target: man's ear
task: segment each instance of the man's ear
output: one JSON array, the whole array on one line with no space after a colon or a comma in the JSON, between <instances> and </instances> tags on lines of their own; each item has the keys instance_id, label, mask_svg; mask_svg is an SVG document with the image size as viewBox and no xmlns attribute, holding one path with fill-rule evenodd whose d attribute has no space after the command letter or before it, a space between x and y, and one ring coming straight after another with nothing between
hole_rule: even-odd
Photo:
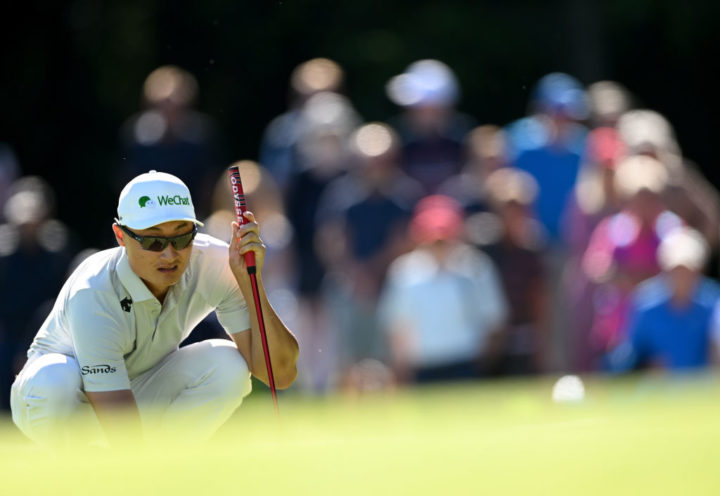
<instances>
[{"instance_id":1,"label":"man's ear","mask_svg":"<svg viewBox=\"0 0 720 496\"><path fill-rule=\"evenodd\" d=\"M117 242L119 246L125 246L124 239L124 234L122 230L121 230L116 222L112 226L113 231Z\"/></svg>"}]
</instances>

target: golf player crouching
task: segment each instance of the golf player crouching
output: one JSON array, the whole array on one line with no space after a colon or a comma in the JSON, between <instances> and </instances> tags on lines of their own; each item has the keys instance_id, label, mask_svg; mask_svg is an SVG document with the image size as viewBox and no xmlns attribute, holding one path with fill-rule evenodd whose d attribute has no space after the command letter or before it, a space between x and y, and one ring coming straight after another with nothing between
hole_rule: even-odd
<instances>
[{"instance_id":1,"label":"golf player crouching","mask_svg":"<svg viewBox=\"0 0 720 496\"><path fill-rule=\"evenodd\" d=\"M265 251L253 214L248 211L244 227L234 223L231 245L197 231L198 223L188 188L179 178L165 173L151 171L135 178L121 191L116 222L112 227L119 246L91 255L71 274L29 349L27 362L11 389L12 418L18 427L30 438L42 444L64 443L70 419L83 414L99 422L111 444L129 432L157 433L182 425L181 433L195 439L207 438L228 419L251 389L250 373L267 384L268 380L251 285L242 254L253 250L257 263L258 284L276 386L285 389L295 380L298 343L270 306L262 284L262 269ZM193 328L213 310L232 340L212 339L178 348ZM122 430L116 417L122 412Z\"/></svg>"}]
</instances>

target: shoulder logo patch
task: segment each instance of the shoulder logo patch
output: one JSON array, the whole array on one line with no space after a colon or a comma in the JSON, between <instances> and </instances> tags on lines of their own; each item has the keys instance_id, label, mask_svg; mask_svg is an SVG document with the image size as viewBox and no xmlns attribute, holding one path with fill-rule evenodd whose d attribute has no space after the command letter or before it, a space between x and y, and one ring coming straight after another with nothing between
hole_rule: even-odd
<instances>
[{"instance_id":1,"label":"shoulder logo patch","mask_svg":"<svg viewBox=\"0 0 720 496\"><path fill-rule=\"evenodd\" d=\"M128 312L132 311L131 310L132 301L130 297L127 297L120 301L120 304L123 311Z\"/></svg>"}]
</instances>

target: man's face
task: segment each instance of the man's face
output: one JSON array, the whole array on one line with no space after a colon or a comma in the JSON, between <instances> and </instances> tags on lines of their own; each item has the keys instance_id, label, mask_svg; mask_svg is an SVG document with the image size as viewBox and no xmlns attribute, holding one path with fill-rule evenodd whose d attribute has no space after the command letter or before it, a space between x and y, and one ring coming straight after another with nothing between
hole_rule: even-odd
<instances>
[{"instance_id":1,"label":"man's face","mask_svg":"<svg viewBox=\"0 0 720 496\"><path fill-rule=\"evenodd\" d=\"M169 288L178 282L186 269L191 255L192 243L182 250L176 250L172 243L168 243L163 251L157 252L143 249L138 241L129 236L115 224L113 228L118 242L121 246L125 246L129 263L132 269L143 281L153 294L162 301ZM192 223L187 221L171 221L141 230L129 230L139 236L148 236L171 237L182 235L192 231L193 227Z\"/></svg>"}]
</instances>

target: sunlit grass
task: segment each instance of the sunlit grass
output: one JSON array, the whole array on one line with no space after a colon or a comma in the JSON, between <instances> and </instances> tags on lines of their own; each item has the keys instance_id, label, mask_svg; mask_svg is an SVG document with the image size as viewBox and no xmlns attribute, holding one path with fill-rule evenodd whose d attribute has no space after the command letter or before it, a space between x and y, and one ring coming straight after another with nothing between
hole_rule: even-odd
<instances>
[{"instance_id":1,"label":"sunlit grass","mask_svg":"<svg viewBox=\"0 0 720 496\"><path fill-rule=\"evenodd\" d=\"M720 383L710 376L692 380L586 380L587 399L581 404L556 404L549 399L553 381L503 382L450 387L446 386L376 396L308 398L292 393L280 395L280 416L275 416L269 395L257 391L213 440L203 445L185 445L168 438L143 446L131 440L114 450L84 447L61 453L47 453L27 443L7 422L2 428L1 494L98 494L193 494L438 494L720 494L720 473L715 466L720 454Z\"/></svg>"}]
</instances>

